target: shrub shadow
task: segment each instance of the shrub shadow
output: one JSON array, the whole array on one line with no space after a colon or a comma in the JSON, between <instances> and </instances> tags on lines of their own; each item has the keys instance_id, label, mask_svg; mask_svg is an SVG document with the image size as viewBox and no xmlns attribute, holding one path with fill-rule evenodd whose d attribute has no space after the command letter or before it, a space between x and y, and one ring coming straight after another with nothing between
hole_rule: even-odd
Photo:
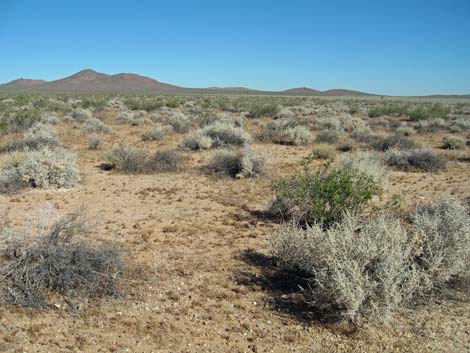
<instances>
[{"instance_id":1,"label":"shrub shadow","mask_svg":"<svg viewBox=\"0 0 470 353\"><path fill-rule=\"evenodd\" d=\"M317 322L320 323L336 323L340 321L339 317L336 312L322 310L306 302L303 294L303 290L308 288L309 284L309 280L299 272L281 272L277 270L275 260L270 256L263 254L252 249L243 250L239 255L238 259L251 266L256 268L258 271L238 271L235 275L236 282L245 286L260 289L269 293L269 298L267 301L273 310L289 316L300 322L305 323Z\"/></svg>"}]
</instances>

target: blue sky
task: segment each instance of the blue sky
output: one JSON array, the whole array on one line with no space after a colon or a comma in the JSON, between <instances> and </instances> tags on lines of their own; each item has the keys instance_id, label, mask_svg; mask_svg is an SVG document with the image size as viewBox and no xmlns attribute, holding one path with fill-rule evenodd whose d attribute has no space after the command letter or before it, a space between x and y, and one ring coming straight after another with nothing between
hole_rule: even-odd
<instances>
[{"instance_id":1,"label":"blue sky","mask_svg":"<svg viewBox=\"0 0 470 353\"><path fill-rule=\"evenodd\" d=\"M61 78L88 67L106 73L135 72L161 81L189 87L228 86L242 86L259 89L280 90L293 87L306 86L318 89L345 88L392 95L419 95L439 93L456 94L470 93L470 0L348 1L275 1L225 1L221 0L177 1L104 1L0 0L0 83L21 77L51 79Z\"/></svg>"}]
</instances>

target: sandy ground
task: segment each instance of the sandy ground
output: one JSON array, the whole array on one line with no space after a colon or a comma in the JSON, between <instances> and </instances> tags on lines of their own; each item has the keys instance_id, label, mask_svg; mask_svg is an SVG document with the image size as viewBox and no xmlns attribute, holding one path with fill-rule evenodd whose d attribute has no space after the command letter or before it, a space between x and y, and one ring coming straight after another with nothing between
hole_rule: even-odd
<instances>
[{"instance_id":1,"label":"sandy ground","mask_svg":"<svg viewBox=\"0 0 470 353\"><path fill-rule=\"evenodd\" d=\"M147 175L126 175L99 169L104 153L115 141L127 139L134 144L149 150L178 145L182 135L173 134L162 142L142 142L139 135L151 127L119 125L109 121L114 132L106 136L105 151L89 151L83 130L62 123L58 129L63 143L77 151L82 181L80 185L68 190L27 190L12 196L0 195L0 213L13 225L22 225L26 216L46 207L54 207L60 215L84 206L94 226L93 237L100 241L116 243L125 251L134 268L122 283L123 295L117 298L94 301L79 301L73 309L59 300L50 310L37 310L5 306L0 306L0 352L334 352L470 352L470 298L456 289L452 295L429 306L397 312L387 324L376 325L365 323L361 330L353 330L345 323L325 323L300 302L297 288L272 276L268 254L268 240L278 223L259 217L272 197L270 186L273 178L291 172L302 158L308 154L312 146L294 147L255 143L254 148L269 154L269 175L255 180L233 180L205 175L201 169L211 152L184 152L189 161L184 172ZM408 205L450 195L460 198L470 197L469 163L453 160L446 171L432 174L393 172L385 194L401 194ZM452 152L437 149L443 136L427 134L413 137L452 158Z\"/></svg>"}]
</instances>

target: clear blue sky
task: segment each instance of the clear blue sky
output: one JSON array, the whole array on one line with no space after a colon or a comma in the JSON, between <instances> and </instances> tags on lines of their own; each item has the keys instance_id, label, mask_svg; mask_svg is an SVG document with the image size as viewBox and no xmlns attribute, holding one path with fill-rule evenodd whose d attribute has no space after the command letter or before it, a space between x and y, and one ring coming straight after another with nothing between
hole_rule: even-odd
<instances>
[{"instance_id":1,"label":"clear blue sky","mask_svg":"<svg viewBox=\"0 0 470 353\"><path fill-rule=\"evenodd\" d=\"M239 1L210 0L188 1L132 1L0 0L0 82L6 82L19 77L53 79L64 77L85 68L107 73L133 72L149 76L161 81L190 87L225 86L244 86L259 89L279 90L293 87L306 86L318 89L345 88L394 95L411 95L440 93L457 94L470 93L470 0L348 1L243 0Z\"/></svg>"}]
</instances>

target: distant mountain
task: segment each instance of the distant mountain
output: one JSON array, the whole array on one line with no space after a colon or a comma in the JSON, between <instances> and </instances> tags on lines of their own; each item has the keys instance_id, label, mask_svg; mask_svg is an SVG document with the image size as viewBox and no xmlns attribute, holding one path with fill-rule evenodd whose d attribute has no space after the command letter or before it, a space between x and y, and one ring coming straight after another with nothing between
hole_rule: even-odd
<instances>
[{"instance_id":1,"label":"distant mountain","mask_svg":"<svg viewBox=\"0 0 470 353\"><path fill-rule=\"evenodd\" d=\"M317 96L332 97L340 96L359 97L374 96L376 95L357 91L342 89L334 89L321 91L306 87L293 88L282 91L263 91L242 87L220 87L198 88L189 88L181 87L161 82L151 78L131 73L123 73L112 75L97 72L90 69L86 69L67 77L52 81L37 80L21 78L4 84L0 84L0 92L87 92L132 93L179 94L234 94L267 95ZM470 95L455 95L449 96L443 95L425 96L431 98L470 98Z\"/></svg>"},{"instance_id":2,"label":"distant mountain","mask_svg":"<svg viewBox=\"0 0 470 353\"><path fill-rule=\"evenodd\" d=\"M90 69L86 69L70 76L55 81L29 80L22 79L13 81L6 84L0 85L0 91L8 91L11 89L16 91L20 90L38 92L152 92L165 94L168 93L179 93L185 90L183 88L160 82L150 78L130 73L124 73L113 75L109 75L95 71ZM27 82L33 82L28 85Z\"/></svg>"},{"instance_id":3,"label":"distant mountain","mask_svg":"<svg viewBox=\"0 0 470 353\"><path fill-rule=\"evenodd\" d=\"M301 95L321 95L322 93L321 91L305 87L301 87L297 88L293 88L282 91L282 93L286 94Z\"/></svg>"},{"instance_id":4,"label":"distant mountain","mask_svg":"<svg viewBox=\"0 0 470 353\"><path fill-rule=\"evenodd\" d=\"M47 82L43 80L36 80L20 78L12 81L8 83L1 85L0 86L1 87L8 89L16 90L27 89L38 86Z\"/></svg>"}]
</instances>

